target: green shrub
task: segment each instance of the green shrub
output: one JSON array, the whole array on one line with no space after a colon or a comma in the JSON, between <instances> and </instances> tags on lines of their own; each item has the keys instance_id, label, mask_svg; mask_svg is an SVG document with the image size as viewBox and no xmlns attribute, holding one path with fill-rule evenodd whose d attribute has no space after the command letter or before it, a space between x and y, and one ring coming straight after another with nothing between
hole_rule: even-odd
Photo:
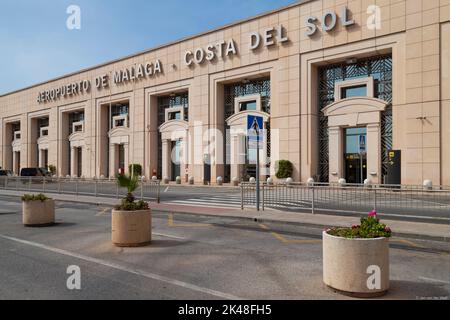
<instances>
[{"instance_id":1,"label":"green shrub","mask_svg":"<svg viewBox=\"0 0 450 320\"><path fill-rule=\"evenodd\" d=\"M375 211L370 212L368 217L363 217L361 220L361 225L355 225L351 228L334 228L327 230L327 233L334 236L350 239L368 239L383 238L388 238L392 236L392 232L390 228L380 222Z\"/></svg>"},{"instance_id":2,"label":"green shrub","mask_svg":"<svg viewBox=\"0 0 450 320\"><path fill-rule=\"evenodd\" d=\"M39 201L43 202L47 200L51 200L43 194L33 195L29 195L27 194L22 197L22 201L25 202L35 201Z\"/></svg>"},{"instance_id":3,"label":"green shrub","mask_svg":"<svg viewBox=\"0 0 450 320\"><path fill-rule=\"evenodd\" d=\"M146 202L142 200L130 202L126 197L125 199L123 199L121 204L116 206L115 205L115 210L124 211L135 211L148 210L149 208L149 204Z\"/></svg>"},{"instance_id":4,"label":"green shrub","mask_svg":"<svg viewBox=\"0 0 450 320\"><path fill-rule=\"evenodd\" d=\"M56 175L57 170L56 166L52 165L49 165L48 168L49 171L51 172L52 176Z\"/></svg>"},{"instance_id":5,"label":"green shrub","mask_svg":"<svg viewBox=\"0 0 450 320\"><path fill-rule=\"evenodd\" d=\"M142 165L138 164L130 164L129 167L129 171L132 175L137 176L142 176L143 169L142 171ZM133 165L134 167L134 173L133 170Z\"/></svg>"},{"instance_id":6,"label":"green shrub","mask_svg":"<svg viewBox=\"0 0 450 320\"><path fill-rule=\"evenodd\" d=\"M277 162L277 168L276 177L279 179L284 179L291 178L294 170L293 165L290 161L285 160L281 160Z\"/></svg>"},{"instance_id":7,"label":"green shrub","mask_svg":"<svg viewBox=\"0 0 450 320\"><path fill-rule=\"evenodd\" d=\"M120 187L127 189L127 196L122 200L121 204L115 207L115 210L126 211L132 211L149 210L149 204L141 200L135 202L135 198L133 193L139 186L139 179L137 175L133 176L119 175L117 177L117 182Z\"/></svg>"}]
</instances>

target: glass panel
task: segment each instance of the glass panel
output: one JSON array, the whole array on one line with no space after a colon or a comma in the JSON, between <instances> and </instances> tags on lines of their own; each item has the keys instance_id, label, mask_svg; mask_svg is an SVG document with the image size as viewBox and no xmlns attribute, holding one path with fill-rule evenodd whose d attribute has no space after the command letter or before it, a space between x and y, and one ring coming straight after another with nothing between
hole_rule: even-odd
<instances>
[{"instance_id":1,"label":"glass panel","mask_svg":"<svg viewBox=\"0 0 450 320\"><path fill-rule=\"evenodd\" d=\"M367 96L367 86L365 85L361 85L363 86L357 86L342 88L342 92L341 97L342 99L356 97L363 97Z\"/></svg>"},{"instance_id":2,"label":"glass panel","mask_svg":"<svg viewBox=\"0 0 450 320\"><path fill-rule=\"evenodd\" d=\"M360 150L360 137L362 136L366 136L367 132L366 128L349 128L351 129L346 129L346 154L359 154Z\"/></svg>"},{"instance_id":3,"label":"glass panel","mask_svg":"<svg viewBox=\"0 0 450 320\"><path fill-rule=\"evenodd\" d=\"M257 102L255 101L247 101L249 102L244 102L240 104L240 111L256 111L257 109Z\"/></svg>"},{"instance_id":4,"label":"glass panel","mask_svg":"<svg viewBox=\"0 0 450 320\"><path fill-rule=\"evenodd\" d=\"M170 112L169 115L169 120L181 120L181 112Z\"/></svg>"}]
</instances>

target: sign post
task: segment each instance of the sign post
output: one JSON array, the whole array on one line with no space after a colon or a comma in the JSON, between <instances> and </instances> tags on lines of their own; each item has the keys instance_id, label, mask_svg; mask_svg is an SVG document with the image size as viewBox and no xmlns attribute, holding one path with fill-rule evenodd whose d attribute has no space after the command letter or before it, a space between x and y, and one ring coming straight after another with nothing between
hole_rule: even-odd
<instances>
[{"instance_id":1,"label":"sign post","mask_svg":"<svg viewBox=\"0 0 450 320\"><path fill-rule=\"evenodd\" d=\"M257 211L260 211L260 170L260 138L263 131L263 117L253 116L249 115L248 117L247 132L249 144L249 148L254 148L256 142L257 157L256 172L256 207Z\"/></svg>"}]
</instances>

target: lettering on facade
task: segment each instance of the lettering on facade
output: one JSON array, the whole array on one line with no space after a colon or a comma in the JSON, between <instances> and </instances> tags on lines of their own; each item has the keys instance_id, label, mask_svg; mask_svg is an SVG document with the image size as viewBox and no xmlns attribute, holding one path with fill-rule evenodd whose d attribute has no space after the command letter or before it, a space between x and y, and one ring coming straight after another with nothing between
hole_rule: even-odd
<instances>
[{"instance_id":1,"label":"lettering on facade","mask_svg":"<svg viewBox=\"0 0 450 320\"><path fill-rule=\"evenodd\" d=\"M67 85L53 89L45 91L39 92L37 102L42 103L54 101L58 100L62 98L70 97L82 94L89 93L91 88L91 84L89 80L83 80L83 81L71 83Z\"/></svg>"},{"instance_id":2,"label":"lettering on facade","mask_svg":"<svg viewBox=\"0 0 450 320\"><path fill-rule=\"evenodd\" d=\"M192 51L189 50L184 53L183 61L186 66L192 66L195 64L200 65L207 61L211 62L217 58L222 58L237 55L238 53L238 49L235 40L231 39L227 41L220 41L216 43L207 45L206 48L198 48ZM282 44L289 41L285 28L281 25L278 26L267 28L261 34L257 32L251 32L249 35L249 50L254 51L261 47L261 45L267 48L277 44Z\"/></svg>"},{"instance_id":3,"label":"lettering on facade","mask_svg":"<svg viewBox=\"0 0 450 320\"><path fill-rule=\"evenodd\" d=\"M184 53L183 62L186 66L200 65L207 61L210 62L214 60L237 55L238 53L238 48L234 38L227 41L222 40L208 45L204 48L198 48L192 51L189 50ZM159 59L154 62L148 62L116 71L111 75L113 83L118 85L146 78L150 78L163 73L162 63ZM275 45L281 45L289 41L286 29L281 25L277 25L279 26L266 28L261 33L252 31L249 35L249 50L253 52L262 47L268 48ZM92 85L88 79L83 81L72 83L55 89L39 92L37 102L42 103L55 101L59 99L89 93ZM336 28L338 21L338 17L335 11L326 11L323 15L320 25L323 31L329 32ZM305 24L307 28L306 35L313 36L318 30L318 18L314 16L310 16L306 18ZM110 78L108 74L104 74L95 78L95 87L99 90L108 88L110 85ZM349 18L349 11L347 6L343 6L341 10L340 20L343 26L347 27L355 24L355 21Z\"/></svg>"},{"instance_id":4,"label":"lettering on facade","mask_svg":"<svg viewBox=\"0 0 450 320\"><path fill-rule=\"evenodd\" d=\"M250 50L254 51L260 47L262 42L264 47L269 47L275 45L276 43L280 44L288 42L289 38L287 37L285 28L281 24L280 26L268 28L264 30L262 35L257 32L252 32L250 35Z\"/></svg>"},{"instance_id":5,"label":"lettering on facade","mask_svg":"<svg viewBox=\"0 0 450 320\"><path fill-rule=\"evenodd\" d=\"M322 20L320 24L322 31L329 32L335 29L337 25L338 19L337 13L333 11L327 11L322 15ZM318 31L318 27L316 23L317 23L318 19L316 16L310 16L306 18L305 24L307 28L306 35L311 37ZM355 21L349 18L349 11L347 6L343 6L341 10L341 14L340 18L341 22L344 27L348 27L354 25Z\"/></svg>"},{"instance_id":6,"label":"lettering on facade","mask_svg":"<svg viewBox=\"0 0 450 320\"><path fill-rule=\"evenodd\" d=\"M141 64L113 72L113 80L115 85L152 77L163 73L162 63L159 59L154 62L148 62L144 64ZM78 95L89 93L91 89L91 82L88 80L84 80L79 82L75 82L61 87L45 91L39 92L37 100L38 103L43 103L56 101L62 98L66 98ZM110 84L110 80L108 74L104 74L95 78L95 87L99 90L108 88Z\"/></svg>"},{"instance_id":7,"label":"lettering on facade","mask_svg":"<svg viewBox=\"0 0 450 320\"><path fill-rule=\"evenodd\" d=\"M184 55L184 61L185 65L190 66L194 63L197 64L201 64L205 61L211 61L217 58L223 58L224 56L237 55L237 49L235 41L232 38L228 41L220 41L214 44L210 44L205 48L198 48L193 51L186 51Z\"/></svg>"},{"instance_id":8,"label":"lettering on facade","mask_svg":"<svg viewBox=\"0 0 450 320\"><path fill-rule=\"evenodd\" d=\"M148 77L152 77L158 74L162 74L162 66L161 61L157 60L154 62L148 62L144 65L145 64L140 64L135 67L125 68L125 69L114 72L114 80L113 78L115 84L120 84L139 80Z\"/></svg>"}]
</instances>

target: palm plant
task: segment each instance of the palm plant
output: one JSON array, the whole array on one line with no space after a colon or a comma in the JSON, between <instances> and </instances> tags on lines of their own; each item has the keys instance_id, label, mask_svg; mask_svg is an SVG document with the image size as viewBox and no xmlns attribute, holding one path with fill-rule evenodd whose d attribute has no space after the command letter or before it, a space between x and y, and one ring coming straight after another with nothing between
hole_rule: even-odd
<instances>
[{"instance_id":1,"label":"palm plant","mask_svg":"<svg viewBox=\"0 0 450 320\"><path fill-rule=\"evenodd\" d=\"M126 201L132 204L135 200L133 193L139 186L139 179L137 176L131 175L118 175L117 178L118 185L123 188L127 188L127 194Z\"/></svg>"}]
</instances>

